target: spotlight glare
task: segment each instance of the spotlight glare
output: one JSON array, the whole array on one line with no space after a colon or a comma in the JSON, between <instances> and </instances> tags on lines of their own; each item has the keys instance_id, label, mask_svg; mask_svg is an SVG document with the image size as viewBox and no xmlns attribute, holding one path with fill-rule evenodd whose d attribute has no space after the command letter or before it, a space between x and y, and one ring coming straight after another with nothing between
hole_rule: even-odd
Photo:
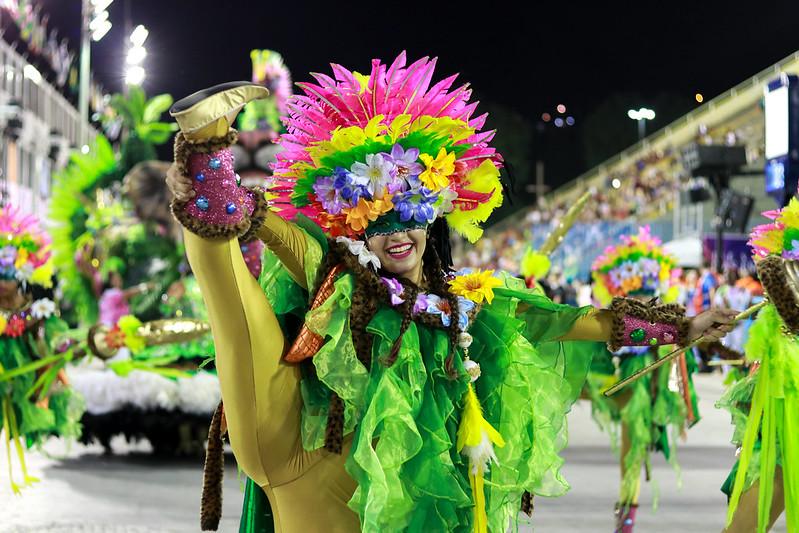
<instances>
[{"instance_id":1,"label":"spotlight glare","mask_svg":"<svg viewBox=\"0 0 799 533\"><path fill-rule=\"evenodd\" d=\"M612 187L615 189L619 189L621 186L621 182L618 178L614 178L611 183Z\"/></svg>"},{"instance_id":2,"label":"spotlight glare","mask_svg":"<svg viewBox=\"0 0 799 533\"><path fill-rule=\"evenodd\" d=\"M142 63L145 58L146 58L147 54L146 48L139 46L135 46L130 48L127 55L126 61L128 65L136 65Z\"/></svg>"},{"instance_id":3,"label":"spotlight glare","mask_svg":"<svg viewBox=\"0 0 799 533\"><path fill-rule=\"evenodd\" d=\"M572 126L575 124L575 120L574 117L570 116L569 115L566 119L566 124L570 126Z\"/></svg>"},{"instance_id":4,"label":"spotlight glare","mask_svg":"<svg viewBox=\"0 0 799 533\"><path fill-rule=\"evenodd\" d=\"M542 114L541 117L544 122L550 122L551 118L551 116L550 114L545 112L545 113Z\"/></svg>"},{"instance_id":5,"label":"spotlight glare","mask_svg":"<svg viewBox=\"0 0 799 533\"><path fill-rule=\"evenodd\" d=\"M562 114L566 112L566 106L563 104L558 104L556 108L558 112Z\"/></svg>"},{"instance_id":6,"label":"spotlight glare","mask_svg":"<svg viewBox=\"0 0 799 533\"><path fill-rule=\"evenodd\" d=\"M89 145L83 145L81 148L81 152L84 154L88 154L90 150L90 149Z\"/></svg>"},{"instance_id":7,"label":"spotlight glare","mask_svg":"<svg viewBox=\"0 0 799 533\"><path fill-rule=\"evenodd\" d=\"M564 120L561 118L559 117L554 120L554 125L557 127L562 127L564 124Z\"/></svg>"},{"instance_id":8,"label":"spotlight glare","mask_svg":"<svg viewBox=\"0 0 799 533\"><path fill-rule=\"evenodd\" d=\"M704 98L702 94L700 93L696 93L695 95L695 99L697 103L702 103L704 100Z\"/></svg>"},{"instance_id":9,"label":"spotlight glare","mask_svg":"<svg viewBox=\"0 0 799 533\"><path fill-rule=\"evenodd\" d=\"M128 67L126 74L125 81L127 85L141 85L146 77L146 73L143 67L136 65Z\"/></svg>"},{"instance_id":10,"label":"spotlight glare","mask_svg":"<svg viewBox=\"0 0 799 533\"><path fill-rule=\"evenodd\" d=\"M143 45L147 38L149 34L148 30L142 25L138 25L133 31L130 36L130 40L133 45L140 47Z\"/></svg>"}]
</instances>

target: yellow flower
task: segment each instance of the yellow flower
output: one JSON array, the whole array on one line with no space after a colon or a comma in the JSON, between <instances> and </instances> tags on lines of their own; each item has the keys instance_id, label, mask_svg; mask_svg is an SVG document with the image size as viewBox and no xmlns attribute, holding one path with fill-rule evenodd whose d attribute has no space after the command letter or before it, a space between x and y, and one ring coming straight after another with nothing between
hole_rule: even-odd
<instances>
[{"instance_id":1,"label":"yellow flower","mask_svg":"<svg viewBox=\"0 0 799 533\"><path fill-rule=\"evenodd\" d=\"M357 232L365 229L370 221L374 221L380 216L388 212L394 207L390 198L386 197L372 201L368 201L361 198L356 206L351 208L346 208L342 210L346 215L346 222L351 228Z\"/></svg>"},{"instance_id":2,"label":"yellow flower","mask_svg":"<svg viewBox=\"0 0 799 533\"><path fill-rule=\"evenodd\" d=\"M0 336L2 336L7 324L7 320L5 316L1 314L0 315Z\"/></svg>"},{"instance_id":3,"label":"yellow flower","mask_svg":"<svg viewBox=\"0 0 799 533\"><path fill-rule=\"evenodd\" d=\"M29 251L23 248L19 248L17 254L17 256L14 267L18 269L27 262L29 255Z\"/></svg>"},{"instance_id":4,"label":"yellow flower","mask_svg":"<svg viewBox=\"0 0 799 533\"><path fill-rule=\"evenodd\" d=\"M500 279L493 277L494 270L486 270L458 276L449 282L451 292L456 295L462 296L479 304L485 300L490 304L494 298L493 288L503 285Z\"/></svg>"},{"instance_id":5,"label":"yellow flower","mask_svg":"<svg viewBox=\"0 0 799 533\"><path fill-rule=\"evenodd\" d=\"M46 288L52 288L52 279L54 274L53 269L54 265L52 260L48 260L47 262L34 270L31 275L30 282L33 284Z\"/></svg>"},{"instance_id":6,"label":"yellow flower","mask_svg":"<svg viewBox=\"0 0 799 533\"><path fill-rule=\"evenodd\" d=\"M420 180L426 187L435 192L441 190L449 185L449 176L453 174L455 170L455 153L447 153L445 149L441 148L436 158L426 154L420 154L420 157L427 168L419 177Z\"/></svg>"}]
</instances>

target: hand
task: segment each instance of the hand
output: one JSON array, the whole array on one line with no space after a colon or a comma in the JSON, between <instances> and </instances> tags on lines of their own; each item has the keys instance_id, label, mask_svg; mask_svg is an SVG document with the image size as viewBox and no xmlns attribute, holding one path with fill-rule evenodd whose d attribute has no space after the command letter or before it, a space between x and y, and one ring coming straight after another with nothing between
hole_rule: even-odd
<instances>
[{"instance_id":1,"label":"hand","mask_svg":"<svg viewBox=\"0 0 799 533\"><path fill-rule=\"evenodd\" d=\"M737 311L726 308L716 308L704 312L690 319L690 324L688 334L690 340L701 338L706 342L718 341L733 330L736 324L733 318L737 315Z\"/></svg>"},{"instance_id":2,"label":"hand","mask_svg":"<svg viewBox=\"0 0 799 533\"><path fill-rule=\"evenodd\" d=\"M174 198L179 201L187 201L194 197L195 193L192 186L192 179L181 174L174 162L168 169L166 177L166 183Z\"/></svg>"}]
</instances>

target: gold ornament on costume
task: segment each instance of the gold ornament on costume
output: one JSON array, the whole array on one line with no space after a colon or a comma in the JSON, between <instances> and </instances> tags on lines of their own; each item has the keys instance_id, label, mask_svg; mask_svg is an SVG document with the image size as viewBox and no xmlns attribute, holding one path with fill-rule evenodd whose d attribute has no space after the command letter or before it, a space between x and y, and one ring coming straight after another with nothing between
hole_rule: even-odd
<instances>
[{"instance_id":1,"label":"gold ornament on costume","mask_svg":"<svg viewBox=\"0 0 799 533\"><path fill-rule=\"evenodd\" d=\"M180 319L163 319L143 323L135 330L135 336L142 340L144 346L152 346L185 342L202 336L211 331L209 324L201 320L182 318ZM116 355L120 349L128 344L125 339L126 335L117 328L99 324L90 328L87 341L91 352L102 359L108 359Z\"/></svg>"}]
</instances>

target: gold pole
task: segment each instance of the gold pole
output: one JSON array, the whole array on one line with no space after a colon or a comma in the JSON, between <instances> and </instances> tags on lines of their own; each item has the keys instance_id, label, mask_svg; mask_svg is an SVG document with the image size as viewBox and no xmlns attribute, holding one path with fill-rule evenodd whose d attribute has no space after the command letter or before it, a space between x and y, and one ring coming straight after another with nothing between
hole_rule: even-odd
<instances>
[{"instance_id":1,"label":"gold pole","mask_svg":"<svg viewBox=\"0 0 799 533\"><path fill-rule=\"evenodd\" d=\"M558 246L576 221L577 218L592 195L592 191L586 191L566 213L559 223L555 230L550 234L545 242L537 252L548 257Z\"/></svg>"},{"instance_id":2,"label":"gold pole","mask_svg":"<svg viewBox=\"0 0 799 533\"><path fill-rule=\"evenodd\" d=\"M618 382L609 388L603 393L606 397L610 397L623 388L650 373L661 366L692 349L702 343L703 337L695 340L689 344L672 352L660 359L636 372L625 379ZM750 307L733 318L735 322L748 318L767 305L768 301L764 299L763 301Z\"/></svg>"}]
</instances>

